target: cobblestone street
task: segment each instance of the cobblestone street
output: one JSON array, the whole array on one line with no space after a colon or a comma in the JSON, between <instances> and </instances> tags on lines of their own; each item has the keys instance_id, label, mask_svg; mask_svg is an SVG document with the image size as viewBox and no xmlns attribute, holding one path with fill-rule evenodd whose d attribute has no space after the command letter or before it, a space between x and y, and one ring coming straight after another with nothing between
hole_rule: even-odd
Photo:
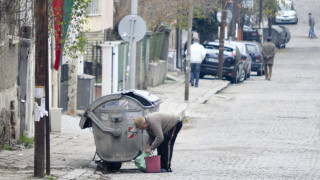
<instances>
[{"instance_id":1,"label":"cobblestone street","mask_svg":"<svg viewBox=\"0 0 320 180\"><path fill-rule=\"evenodd\" d=\"M259 77L253 74L251 78L241 84L231 85L221 93L213 96L206 104L197 104L188 108L187 115L191 118L189 122L185 124L176 144L173 161L173 174L118 174L108 176L114 179L140 178L147 179L240 179L246 180L251 179L305 179L320 179L320 132L320 70L319 52L320 46L319 39L307 39L308 30L307 15L312 5L319 6L317 1L312 0L308 1L296 1L300 17L298 25L287 25L292 35L291 40L285 49L279 49L276 55L273 76L271 81L264 80L264 76ZM320 16L319 12L314 12L316 17ZM316 29L320 29L318 24Z\"/></svg>"}]
</instances>

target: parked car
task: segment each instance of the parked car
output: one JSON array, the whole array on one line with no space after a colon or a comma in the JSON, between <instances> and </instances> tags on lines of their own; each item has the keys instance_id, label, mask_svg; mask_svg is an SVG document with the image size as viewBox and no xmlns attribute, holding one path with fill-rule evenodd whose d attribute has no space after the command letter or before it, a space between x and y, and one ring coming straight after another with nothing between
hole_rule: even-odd
<instances>
[{"instance_id":1,"label":"parked car","mask_svg":"<svg viewBox=\"0 0 320 180\"><path fill-rule=\"evenodd\" d=\"M283 23L290 23L297 24L298 22L298 18L296 9L294 4L291 0L287 0L281 1L283 0L278 0L279 11L277 13L274 19L274 23L278 24Z\"/></svg>"},{"instance_id":2,"label":"parked car","mask_svg":"<svg viewBox=\"0 0 320 180\"><path fill-rule=\"evenodd\" d=\"M246 76L244 68L244 64L241 58L241 54L238 48L234 45L229 44L225 44L224 47L224 54L223 71L222 76L231 81L231 83L243 82L245 80L245 76ZM206 58L201 62L200 77L202 78L206 75L218 76L219 54L219 42L206 42L206 43L202 45L204 46L207 52Z\"/></svg>"},{"instance_id":3,"label":"parked car","mask_svg":"<svg viewBox=\"0 0 320 180\"><path fill-rule=\"evenodd\" d=\"M246 41L259 41L259 35L258 30L245 25L243 27L243 40Z\"/></svg>"},{"instance_id":4,"label":"parked car","mask_svg":"<svg viewBox=\"0 0 320 180\"><path fill-rule=\"evenodd\" d=\"M246 74L245 79L248 78L250 78L251 70L251 66L252 62L251 57L247 48L244 42L240 41L225 41L225 44L231 44L237 46L241 54L241 59L242 59L244 63L244 67L245 73Z\"/></svg>"},{"instance_id":5,"label":"parked car","mask_svg":"<svg viewBox=\"0 0 320 180\"><path fill-rule=\"evenodd\" d=\"M260 76L264 74L263 58L262 53L262 49L263 51L262 45L258 42L244 42L248 50L252 60L251 71L253 71L257 72L257 76Z\"/></svg>"}]
</instances>

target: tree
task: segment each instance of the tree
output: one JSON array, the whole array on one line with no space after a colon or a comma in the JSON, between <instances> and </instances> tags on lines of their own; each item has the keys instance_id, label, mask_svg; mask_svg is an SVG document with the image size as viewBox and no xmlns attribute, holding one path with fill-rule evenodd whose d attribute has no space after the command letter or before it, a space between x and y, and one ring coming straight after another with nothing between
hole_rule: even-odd
<instances>
[{"instance_id":1,"label":"tree","mask_svg":"<svg viewBox=\"0 0 320 180\"><path fill-rule=\"evenodd\" d=\"M267 17L268 21L269 32L268 36L271 37L272 24L274 17L275 17L278 10L278 0L264 0L263 4L264 14Z\"/></svg>"},{"instance_id":2,"label":"tree","mask_svg":"<svg viewBox=\"0 0 320 180\"><path fill-rule=\"evenodd\" d=\"M219 22L217 20L216 16L217 12L222 8L219 5L213 2L206 1L206 2L199 3L195 5L193 23L193 30L197 32L203 36L207 39L209 40L213 40L213 35L218 33ZM203 40L203 38L200 39Z\"/></svg>"},{"instance_id":3,"label":"tree","mask_svg":"<svg viewBox=\"0 0 320 180\"><path fill-rule=\"evenodd\" d=\"M155 0L139 0L138 13L146 22L148 29L154 32L162 31L164 26L188 28L187 27L188 0L161 0L163 1ZM216 27L215 20L215 13L218 7L216 5L218 0L198 0L194 2L194 18L195 22L193 25L197 27L194 29L206 30L208 31L213 29L209 25L214 24ZM117 2L115 2L114 27L114 31L117 31L117 28L120 21L124 16L129 14L130 10L130 1L126 0L120 0ZM205 24L205 27L199 27Z\"/></svg>"}]
</instances>

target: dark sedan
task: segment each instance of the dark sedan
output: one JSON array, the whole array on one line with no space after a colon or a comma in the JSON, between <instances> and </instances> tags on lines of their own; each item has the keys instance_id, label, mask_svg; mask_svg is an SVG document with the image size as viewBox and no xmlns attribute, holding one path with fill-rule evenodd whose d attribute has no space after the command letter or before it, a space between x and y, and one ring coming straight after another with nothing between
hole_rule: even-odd
<instances>
[{"instance_id":1,"label":"dark sedan","mask_svg":"<svg viewBox=\"0 0 320 180\"><path fill-rule=\"evenodd\" d=\"M225 45L224 50L223 74L223 78L224 77L231 81L231 83L243 82L246 76L244 68L244 64L241 58L241 56L238 48L234 45ZM205 59L203 60L201 64L200 77L204 77L206 75L210 75L217 76L218 74L218 66L219 62L218 58L219 52L219 43L217 42L211 42L204 44L204 46L207 51L207 54Z\"/></svg>"},{"instance_id":2,"label":"dark sedan","mask_svg":"<svg viewBox=\"0 0 320 180\"><path fill-rule=\"evenodd\" d=\"M262 53L262 47L260 43L256 42L244 42L246 45L252 60L251 69L251 71L253 71L257 72L257 75L260 76L264 74L263 57L261 51Z\"/></svg>"},{"instance_id":3,"label":"dark sedan","mask_svg":"<svg viewBox=\"0 0 320 180\"><path fill-rule=\"evenodd\" d=\"M248 50L246 46L243 41L231 41L227 40L229 41L225 41L225 44L231 44L237 46L241 54L241 57L244 63L244 69L246 73L245 79L248 78L250 78L251 70L252 59Z\"/></svg>"},{"instance_id":4,"label":"dark sedan","mask_svg":"<svg viewBox=\"0 0 320 180\"><path fill-rule=\"evenodd\" d=\"M244 25L243 28L243 40L246 41L259 41L259 34L257 29L254 29L248 26Z\"/></svg>"}]
</instances>

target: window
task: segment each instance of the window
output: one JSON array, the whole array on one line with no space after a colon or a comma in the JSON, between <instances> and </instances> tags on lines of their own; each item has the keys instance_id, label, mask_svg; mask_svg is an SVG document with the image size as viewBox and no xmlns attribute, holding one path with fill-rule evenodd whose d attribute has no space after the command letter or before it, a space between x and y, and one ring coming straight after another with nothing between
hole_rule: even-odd
<instances>
[{"instance_id":1,"label":"window","mask_svg":"<svg viewBox=\"0 0 320 180\"><path fill-rule=\"evenodd\" d=\"M98 9L98 0L91 0L91 1L88 6L87 11L88 15L97 15L99 14Z\"/></svg>"},{"instance_id":2,"label":"window","mask_svg":"<svg viewBox=\"0 0 320 180\"><path fill-rule=\"evenodd\" d=\"M256 46L254 45L249 44L245 45L247 46L249 53L259 54L258 53L258 51Z\"/></svg>"},{"instance_id":3,"label":"window","mask_svg":"<svg viewBox=\"0 0 320 180\"><path fill-rule=\"evenodd\" d=\"M204 48L209 49L219 49L219 46L212 45L206 44L205 43Z\"/></svg>"}]
</instances>

